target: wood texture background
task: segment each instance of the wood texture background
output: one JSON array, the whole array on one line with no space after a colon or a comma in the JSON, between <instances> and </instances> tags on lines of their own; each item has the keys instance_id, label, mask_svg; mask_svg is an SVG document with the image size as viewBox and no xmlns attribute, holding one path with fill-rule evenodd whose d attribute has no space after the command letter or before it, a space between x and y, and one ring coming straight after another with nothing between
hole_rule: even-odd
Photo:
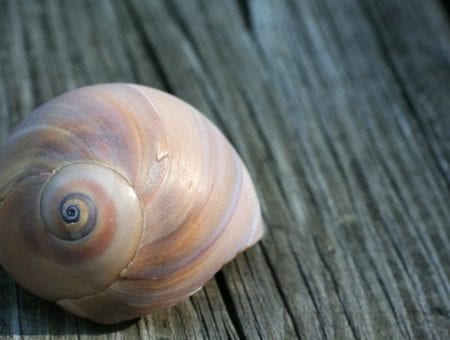
<instances>
[{"instance_id":1,"label":"wood texture background","mask_svg":"<svg viewBox=\"0 0 450 340\"><path fill-rule=\"evenodd\" d=\"M320 339L450 339L450 36L448 7L436 0L309 0L287 1L270 0L50 1L0 0L0 136L3 140L18 121L42 103L66 90L89 84L107 82L135 82L163 89L188 101L216 122L240 152L256 183L268 229L263 241L226 266L205 288L185 302L169 310L108 328L77 318L21 289L0 268L0 337L33 336L71 338L129 338L139 336L154 339L238 339Z\"/></svg>"}]
</instances>

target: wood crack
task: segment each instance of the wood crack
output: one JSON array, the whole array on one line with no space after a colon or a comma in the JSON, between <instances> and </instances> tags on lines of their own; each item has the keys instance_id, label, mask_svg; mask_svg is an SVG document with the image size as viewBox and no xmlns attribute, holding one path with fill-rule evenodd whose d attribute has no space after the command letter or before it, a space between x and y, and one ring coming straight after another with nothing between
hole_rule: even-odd
<instances>
[{"instance_id":1,"label":"wood crack","mask_svg":"<svg viewBox=\"0 0 450 340\"><path fill-rule=\"evenodd\" d=\"M247 30L248 31L252 31L253 29L252 25L251 10L249 2L251 0L236 0L237 6L241 15L244 26Z\"/></svg>"},{"instance_id":2,"label":"wood crack","mask_svg":"<svg viewBox=\"0 0 450 340\"><path fill-rule=\"evenodd\" d=\"M344 299L341 295L339 284L332 270L327 262L323 253L314 235L312 235L312 240L316 248L321 261L323 263L324 267L329 275L330 278L340 305L347 321L352 334L355 339L360 339L362 338L359 333L359 331L354 322L347 308L346 303Z\"/></svg>"},{"instance_id":3,"label":"wood crack","mask_svg":"<svg viewBox=\"0 0 450 340\"><path fill-rule=\"evenodd\" d=\"M254 319L256 324L255 327L257 334L260 339L264 339L264 337L261 332L261 326L259 322L258 313L255 312L255 307L253 303L249 303L250 310ZM250 299L251 295L249 291L245 280L244 279L240 269L238 265L236 265L238 277L243 284L242 285L245 295L246 299Z\"/></svg>"},{"instance_id":4,"label":"wood crack","mask_svg":"<svg viewBox=\"0 0 450 340\"><path fill-rule=\"evenodd\" d=\"M232 295L229 288L224 275L223 270L221 270L215 275L215 279L217 284L226 308L235 329L240 340L241 339L246 339L244 330L242 325L239 319L239 315L237 311L237 308L233 300Z\"/></svg>"},{"instance_id":5,"label":"wood crack","mask_svg":"<svg viewBox=\"0 0 450 340\"><path fill-rule=\"evenodd\" d=\"M268 267L275 284L288 314L291 320L296 336L300 339L302 338L300 332L296 323L296 318L293 312L289 303L288 304L288 299L282 287L281 283L271 262L270 261L268 254L263 244L261 242L260 247L266 263ZM316 305L314 305L318 313L318 316L320 316L320 312L318 310ZM322 335L326 338L326 334L321 326L323 333ZM314 297L311 298L314 299Z\"/></svg>"},{"instance_id":6,"label":"wood crack","mask_svg":"<svg viewBox=\"0 0 450 340\"><path fill-rule=\"evenodd\" d=\"M370 264L374 271L376 275L377 280L385 297L394 318L399 331L402 336L408 339L413 339L409 325L405 324L405 321L400 318L396 310L394 300L389 292L389 290L379 272L371 256L369 256Z\"/></svg>"}]
</instances>

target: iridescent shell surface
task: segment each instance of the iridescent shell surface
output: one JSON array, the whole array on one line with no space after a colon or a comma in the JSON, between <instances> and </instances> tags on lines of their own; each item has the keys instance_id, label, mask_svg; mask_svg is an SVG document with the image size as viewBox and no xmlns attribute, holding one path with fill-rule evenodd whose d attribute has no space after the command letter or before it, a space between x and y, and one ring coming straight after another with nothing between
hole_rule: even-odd
<instances>
[{"instance_id":1,"label":"iridescent shell surface","mask_svg":"<svg viewBox=\"0 0 450 340\"><path fill-rule=\"evenodd\" d=\"M147 314L175 304L196 292L219 270L239 253L259 240L264 232L258 200L247 170L232 146L211 122L190 105L173 96L155 89L131 84L106 84L82 88L59 96L36 110L16 127L0 148L0 264L24 288L41 297L55 302L74 314L102 323L113 323Z\"/></svg>"}]
</instances>

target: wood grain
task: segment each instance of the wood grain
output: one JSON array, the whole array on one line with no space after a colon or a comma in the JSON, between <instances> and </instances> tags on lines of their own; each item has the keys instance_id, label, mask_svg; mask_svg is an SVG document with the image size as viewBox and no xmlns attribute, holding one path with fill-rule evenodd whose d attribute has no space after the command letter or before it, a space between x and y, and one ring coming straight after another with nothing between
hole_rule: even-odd
<instances>
[{"instance_id":1,"label":"wood grain","mask_svg":"<svg viewBox=\"0 0 450 340\"><path fill-rule=\"evenodd\" d=\"M29 337L48 338L95 338L206 339L239 338L258 339L326 338L349 339L444 339L450 337L450 38L448 10L437 0L339 0L274 1L270 0L116 1L23 1L0 0L0 139L4 139L12 128L35 107L58 94L83 85L106 82L134 82L160 88L187 100L217 123L243 157L256 184L267 225L267 234L263 241L226 266L206 287L187 301L168 310L138 320L108 327L98 325L69 315L51 303L39 299L22 290L0 269L0 336L7 338Z\"/></svg>"}]
</instances>

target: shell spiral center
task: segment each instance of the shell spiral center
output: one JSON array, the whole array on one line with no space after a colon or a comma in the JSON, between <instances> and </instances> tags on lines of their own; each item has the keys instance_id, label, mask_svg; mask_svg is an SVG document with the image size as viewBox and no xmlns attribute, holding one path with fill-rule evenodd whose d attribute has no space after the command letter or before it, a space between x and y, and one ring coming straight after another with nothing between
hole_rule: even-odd
<instances>
[{"instance_id":1,"label":"shell spiral center","mask_svg":"<svg viewBox=\"0 0 450 340\"><path fill-rule=\"evenodd\" d=\"M62 235L56 234L55 236L65 240L75 240L83 238L91 232L95 224L97 214L95 205L90 197L82 193L73 193L66 196L60 204L60 211L61 222L66 232Z\"/></svg>"}]
</instances>

